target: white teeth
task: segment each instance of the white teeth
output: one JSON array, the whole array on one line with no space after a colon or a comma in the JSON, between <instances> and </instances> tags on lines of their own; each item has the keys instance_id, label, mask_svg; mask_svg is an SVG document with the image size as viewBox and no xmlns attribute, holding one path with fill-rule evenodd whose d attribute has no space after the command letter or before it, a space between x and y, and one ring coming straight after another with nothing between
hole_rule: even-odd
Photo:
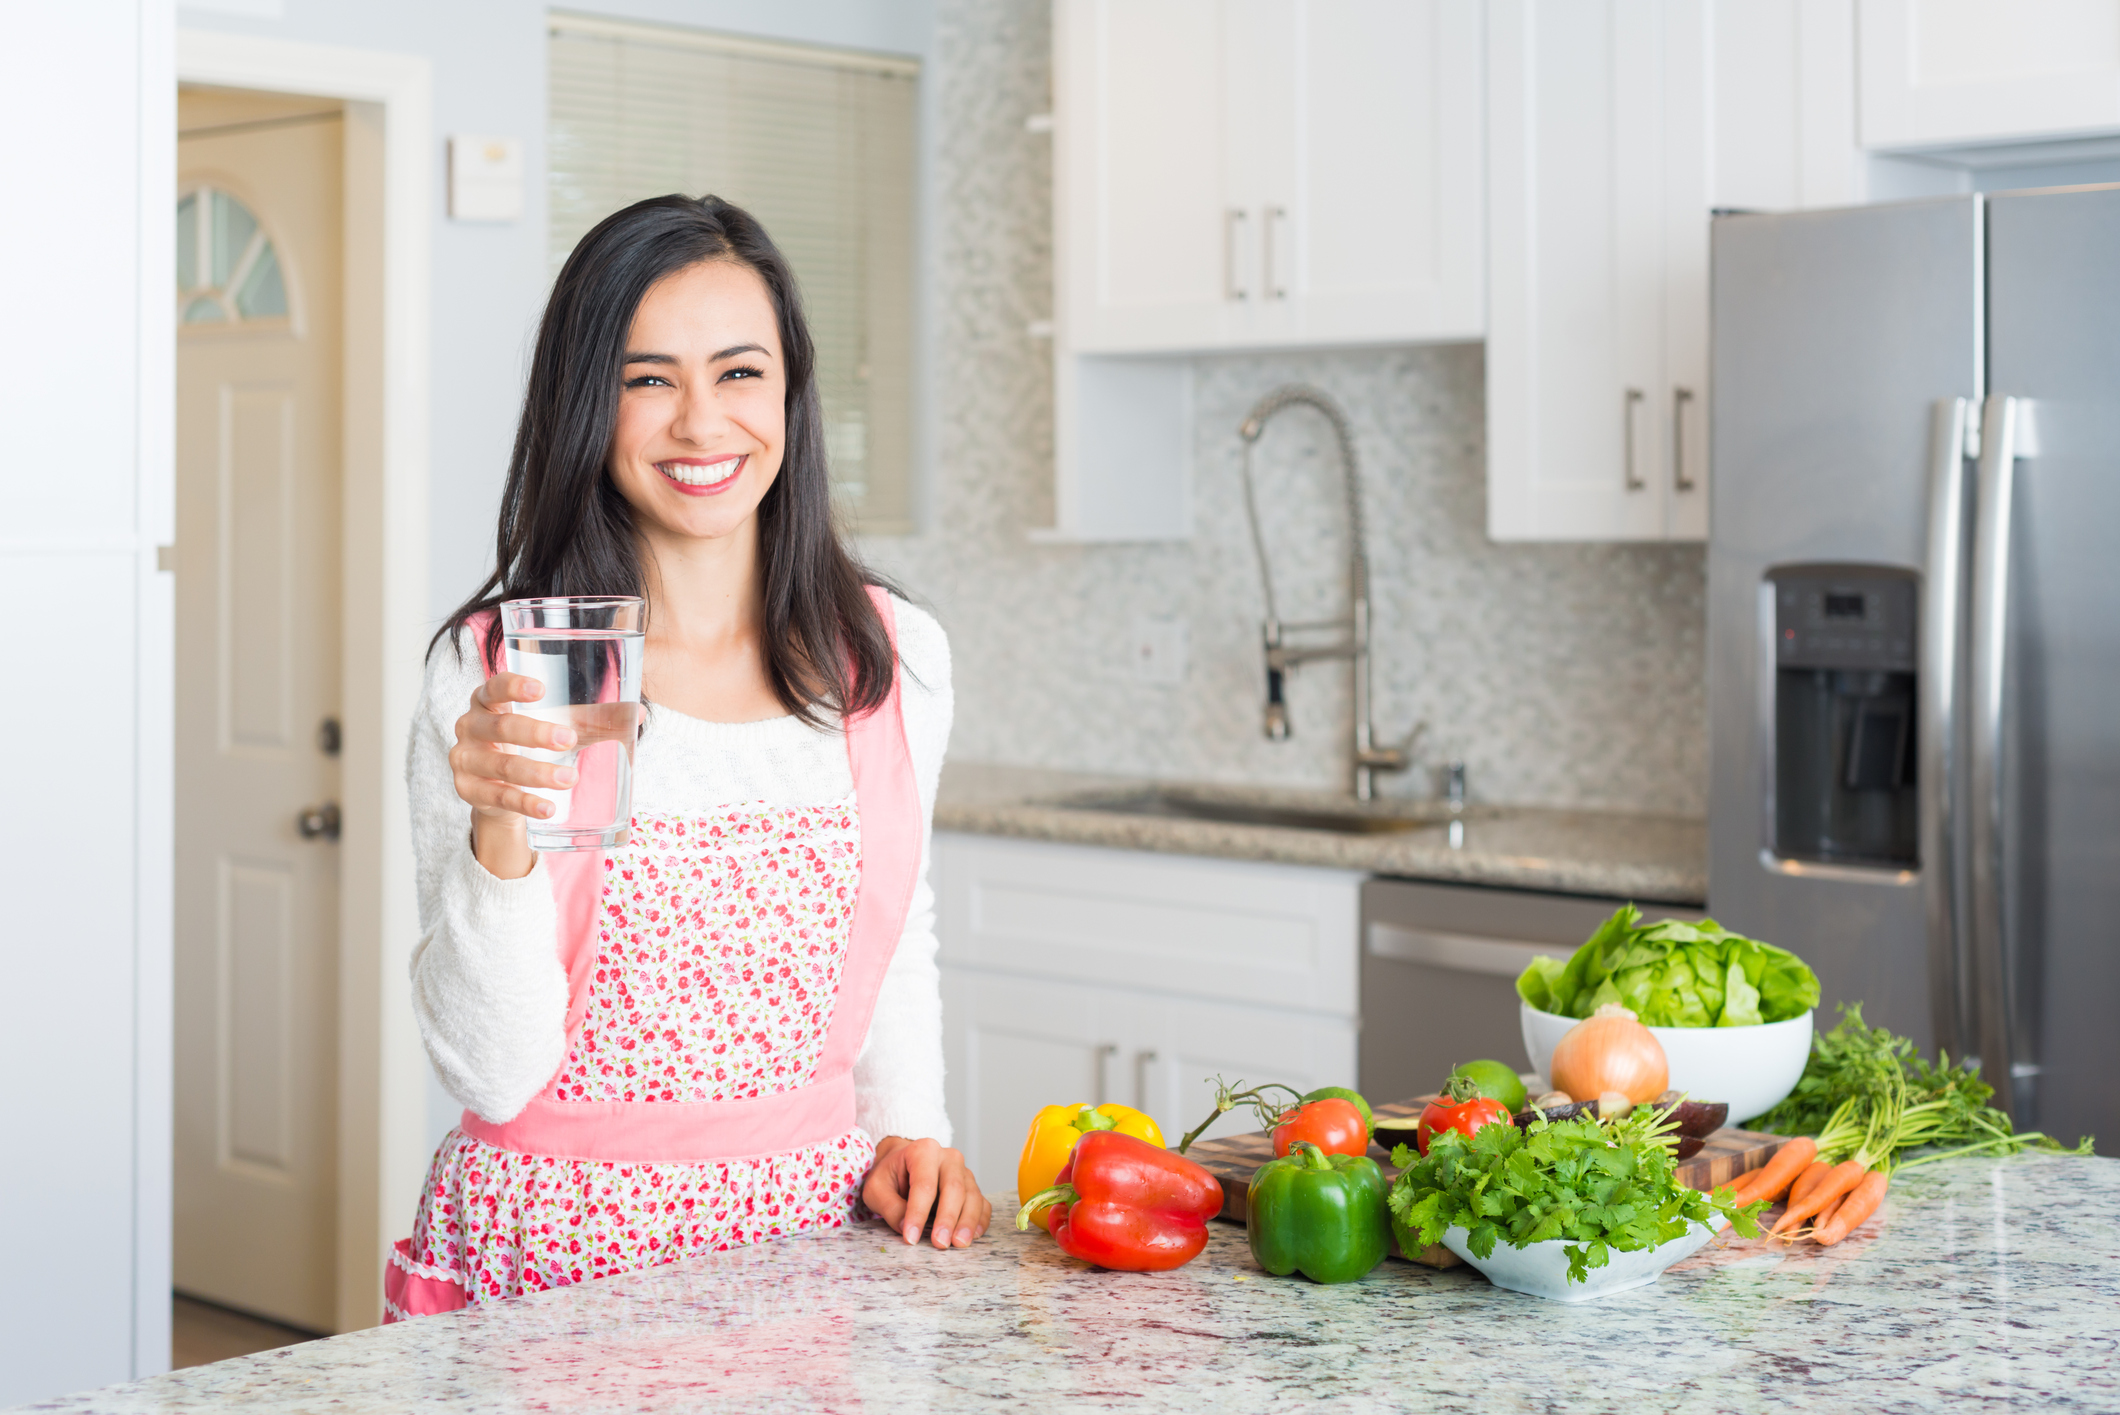
<instances>
[{"instance_id":1,"label":"white teeth","mask_svg":"<svg viewBox=\"0 0 2120 1415\"><path fill-rule=\"evenodd\" d=\"M740 467L744 459L739 457L703 465L686 463L657 464L660 471L669 478L682 484L696 486L713 484L729 479Z\"/></svg>"}]
</instances>

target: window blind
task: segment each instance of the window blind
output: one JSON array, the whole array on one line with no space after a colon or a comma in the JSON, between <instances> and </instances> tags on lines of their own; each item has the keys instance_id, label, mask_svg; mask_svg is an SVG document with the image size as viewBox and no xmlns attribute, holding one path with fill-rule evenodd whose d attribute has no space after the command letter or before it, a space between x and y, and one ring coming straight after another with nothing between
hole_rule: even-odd
<instances>
[{"instance_id":1,"label":"window blind","mask_svg":"<svg viewBox=\"0 0 2120 1415\"><path fill-rule=\"evenodd\" d=\"M581 236L605 216L641 198L671 193L720 195L756 214L788 258L799 282L818 357L818 381L836 496L855 530L887 534L911 530L913 239L918 61L899 57L815 48L593 18L553 15L549 43L549 151L550 263L554 275Z\"/></svg>"}]
</instances>

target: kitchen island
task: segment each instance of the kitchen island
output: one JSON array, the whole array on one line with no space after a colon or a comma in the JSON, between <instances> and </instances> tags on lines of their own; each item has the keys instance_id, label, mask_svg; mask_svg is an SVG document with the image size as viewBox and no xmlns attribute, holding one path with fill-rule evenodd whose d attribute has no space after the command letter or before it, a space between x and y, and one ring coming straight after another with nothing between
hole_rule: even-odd
<instances>
[{"instance_id":1,"label":"kitchen island","mask_svg":"<svg viewBox=\"0 0 2120 1415\"><path fill-rule=\"evenodd\" d=\"M1169 1275L1105 1274L1063 1256L1046 1235L1001 1228L965 1253L908 1247L874 1224L677 1263L655 1271L230 1361L30 1407L55 1411L306 1410L363 1411L904 1410L1076 1409L1185 1412L1299 1409L1482 1411L1565 1410L1863 1411L2120 1410L2120 1165L2105 1159L2041 1156L1944 1161L1903 1172L1880 1214L1834 1250L1722 1238L1651 1286L1589 1304L1562 1305L1493 1288L1471 1268L1436 1271L1391 1259L1361 1283L1331 1288L1267 1276L1252 1263L1240 1228L1219 1222L1203 1257Z\"/></svg>"}]
</instances>

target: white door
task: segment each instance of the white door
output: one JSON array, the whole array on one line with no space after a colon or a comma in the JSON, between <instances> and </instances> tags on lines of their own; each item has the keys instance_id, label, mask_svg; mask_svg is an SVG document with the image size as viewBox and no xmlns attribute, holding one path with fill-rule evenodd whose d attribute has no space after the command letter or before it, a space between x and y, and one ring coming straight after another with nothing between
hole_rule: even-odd
<instances>
[{"instance_id":1,"label":"white door","mask_svg":"<svg viewBox=\"0 0 2120 1415\"><path fill-rule=\"evenodd\" d=\"M333 115L288 115L286 102L187 92L179 112L179 272L176 749L176 1035L174 1275L179 1290L317 1331L334 1327L337 853L330 806L338 794L335 732L340 700L340 441L341 125Z\"/></svg>"},{"instance_id":2,"label":"white door","mask_svg":"<svg viewBox=\"0 0 2120 1415\"><path fill-rule=\"evenodd\" d=\"M1281 50L1290 134L1285 220L1266 223L1273 269L1270 295L1283 290L1297 312L1297 334L1304 343L1480 338L1485 324L1483 21L1478 0L1303 0Z\"/></svg>"},{"instance_id":3,"label":"white door","mask_svg":"<svg viewBox=\"0 0 2120 1415\"><path fill-rule=\"evenodd\" d=\"M1489 10L1488 67L1490 259L1487 364L1489 532L1497 540L1619 540L1701 535L1705 531L1706 285L1709 177L1709 31L1703 0L1496 0Z\"/></svg>"},{"instance_id":4,"label":"white door","mask_svg":"<svg viewBox=\"0 0 2120 1415\"><path fill-rule=\"evenodd\" d=\"M1861 138L1866 148L1899 149L2120 134L2120 2L2105 0L1860 0Z\"/></svg>"},{"instance_id":5,"label":"white door","mask_svg":"<svg viewBox=\"0 0 2120 1415\"><path fill-rule=\"evenodd\" d=\"M1301 1093L1322 1085L1355 1085L1359 1034L1353 1019L1172 997L1157 1002L1144 1025L1143 1042L1129 1058L1131 1074L1172 1146L1214 1112L1216 1076L1231 1084L1279 1083ZM1203 1132L1203 1138L1260 1129L1258 1117L1248 1109L1224 1114Z\"/></svg>"},{"instance_id":6,"label":"white door","mask_svg":"<svg viewBox=\"0 0 2120 1415\"><path fill-rule=\"evenodd\" d=\"M1252 218L1231 206L1226 190L1224 127L1225 15L1222 0L1058 0L1055 11L1056 292L1066 348L1108 352L1215 346L1256 293Z\"/></svg>"},{"instance_id":7,"label":"white door","mask_svg":"<svg viewBox=\"0 0 2120 1415\"><path fill-rule=\"evenodd\" d=\"M1032 1117L1045 1105L1082 1102L1135 1104L1127 1062L1142 1049L1130 1000L1111 990L946 966L942 968L947 1104L955 1126L955 1140L987 1194L999 1194L1015 1188L1016 1168Z\"/></svg>"}]
</instances>

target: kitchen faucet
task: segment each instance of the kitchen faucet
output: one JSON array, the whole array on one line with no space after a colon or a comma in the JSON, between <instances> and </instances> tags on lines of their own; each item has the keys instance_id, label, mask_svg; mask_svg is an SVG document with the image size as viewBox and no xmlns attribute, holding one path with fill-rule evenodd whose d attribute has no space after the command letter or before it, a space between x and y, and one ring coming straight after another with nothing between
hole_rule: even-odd
<instances>
[{"instance_id":1,"label":"kitchen faucet","mask_svg":"<svg viewBox=\"0 0 2120 1415\"><path fill-rule=\"evenodd\" d=\"M1354 723L1352 761L1353 790L1356 800L1372 800L1374 772L1407 770L1413 742L1422 729L1418 724L1399 747L1377 747L1372 736L1369 575L1355 455L1351 430L1343 410L1324 392L1306 385L1285 385L1258 401L1240 426L1245 504L1261 575L1267 612L1262 631L1268 685L1263 729L1270 740L1285 740L1291 733L1284 692L1285 675L1298 664L1315 659L1344 658L1351 660ZM1279 617L1253 487L1251 453L1267 422L1283 409L1299 404L1311 407L1328 419L1338 440L1347 504L1349 535L1349 616L1343 619L1284 623ZM1285 642L1288 634L1335 633L1343 636L1329 642L1295 645Z\"/></svg>"}]
</instances>

